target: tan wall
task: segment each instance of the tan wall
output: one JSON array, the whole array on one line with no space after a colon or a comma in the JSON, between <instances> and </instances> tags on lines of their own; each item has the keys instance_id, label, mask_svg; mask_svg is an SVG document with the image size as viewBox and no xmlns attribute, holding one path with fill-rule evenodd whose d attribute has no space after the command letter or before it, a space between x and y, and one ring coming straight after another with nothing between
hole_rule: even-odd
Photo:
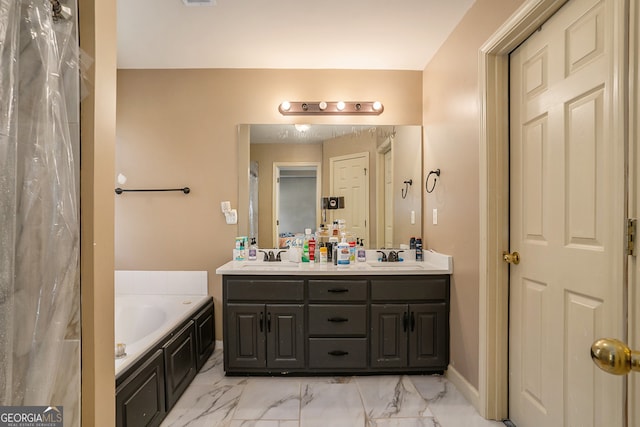
<instances>
[{"instance_id":1,"label":"tan wall","mask_svg":"<svg viewBox=\"0 0 640 427\"><path fill-rule=\"evenodd\" d=\"M400 244L410 244L410 237L422 237L421 210L423 187L421 183L423 174L419 143L413 141L421 141L421 135L422 129L418 127L397 127L392 150L393 160L393 170L394 230L393 246L398 248ZM402 199L402 191L407 187L403 184L405 180L412 180L412 185L407 189L406 198ZM415 211L415 223L411 225L411 211Z\"/></svg>"},{"instance_id":2,"label":"tan wall","mask_svg":"<svg viewBox=\"0 0 640 427\"><path fill-rule=\"evenodd\" d=\"M251 161L257 161L259 170L258 196L260 209L258 217L258 240L260 247L269 248L276 248L278 243L274 241L273 216L273 166L274 162L309 162L322 163L322 144L279 144L252 144L250 150L250 157Z\"/></svg>"},{"instance_id":3,"label":"tan wall","mask_svg":"<svg viewBox=\"0 0 640 427\"><path fill-rule=\"evenodd\" d=\"M91 91L81 104L81 280L82 356L82 427L115 426L115 372L113 355L114 341L114 207L113 176L115 155L116 59L116 0L79 0L81 48L93 59L93 66L87 71Z\"/></svg>"},{"instance_id":4,"label":"tan wall","mask_svg":"<svg viewBox=\"0 0 640 427\"><path fill-rule=\"evenodd\" d=\"M478 354L479 292L479 134L478 49L523 2L522 0L477 0L426 68L423 75L424 97L423 101L424 117L423 122L425 139L424 162L426 172L440 167L442 173L434 192L426 195L424 203L424 227L426 239L425 247L452 255L454 259L454 273L452 277L451 310L451 365L477 389L479 378ZM438 225L432 225L432 212L434 208L438 208Z\"/></svg>"},{"instance_id":5,"label":"tan wall","mask_svg":"<svg viewBox=\"0 0 640 427\"><path fill-rule=\"evenodd\" d=\"M230 200L234 208L243 209L238 205L237 125L243 123L320 123L397 124L420 125L422 120L422 71L302 70L118 70L116 174L123 173L129 178L126 186L131 188L188 186L193 190L187 197L181 193L151 194L125 194L116 198L116 269L189 270L207 270L209 274L209 291L216 300L216 338L221 340L221 282L214 269L229 260L238 226L226 225L220 209L220 201ZM284 100L380 100L386 108L381 116L352 117L284 117L277 112L278 103Z\"/></svg>"}]
</instances>

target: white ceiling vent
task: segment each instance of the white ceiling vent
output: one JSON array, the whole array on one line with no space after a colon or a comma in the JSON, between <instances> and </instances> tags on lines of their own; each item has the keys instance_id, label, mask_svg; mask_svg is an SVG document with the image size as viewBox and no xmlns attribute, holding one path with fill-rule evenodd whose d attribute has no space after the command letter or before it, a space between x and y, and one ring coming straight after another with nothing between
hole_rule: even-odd
<instances>
[{"instance_id":1,"label":"white ceiling vent","mask_svg":"<svg viewBox=\"0 0 640 427\"><path fill-rule=\"evenodd\" d=\"M216 0L183 0L183 3L187 6L215 6L216 4Z\"/></svg>"}]
</instances>

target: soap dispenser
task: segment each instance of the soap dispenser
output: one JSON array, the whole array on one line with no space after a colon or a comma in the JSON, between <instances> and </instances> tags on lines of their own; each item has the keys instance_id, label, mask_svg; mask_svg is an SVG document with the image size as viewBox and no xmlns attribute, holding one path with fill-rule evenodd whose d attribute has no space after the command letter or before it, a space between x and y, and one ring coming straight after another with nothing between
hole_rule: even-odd
<instances>
[{"instance_id":1,"label":"soap dispenser","mask_svg":"<svg viewBox=\"0 0 640 427\"><path fill-rule=\"evenodd\" d=\"M349 244L346 239L345 235L343 232L341 242L337 246L337 267L348 267L350 264L350 256L351 254Z\"/></svg>"},{"instance_id":2,"label":"soap dispenser","mask_svg":"<svg viewBox=\"0 0 640 427\"><path fill-rule=\"evenodd\" d=\"M357 250L357 261L360 262L365 262L366 260L366 251L364 247L364 239L359 239L359 246Z\"/></svg>"},{"instance_id":3,"label":"soap dispenser","mask_svg":"<svg viewBox=\"0 0 640 427\"><path fill-rule=\"evenodd\" d=\"M255 261L257 258L258 249L255 237L252 237L250 246L248 252L248 260L251 261Z\"/></svg>"}]
</instances>

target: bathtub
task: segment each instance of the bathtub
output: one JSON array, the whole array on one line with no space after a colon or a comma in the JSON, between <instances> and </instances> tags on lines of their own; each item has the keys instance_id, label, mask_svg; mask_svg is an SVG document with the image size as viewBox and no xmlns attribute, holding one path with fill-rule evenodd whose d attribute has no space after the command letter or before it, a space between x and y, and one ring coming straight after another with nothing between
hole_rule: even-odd
<instances>
[{"instance_id":1,"label":"bathtub","mask_svg":"<svg viewBox=\"0 0 640 427\"><path fill-rule=\"evenodd\" d=\"M122 343L126 345L126 356L115 360L116 379L125 370L139 359L160 340L184 321L194 315L199 309L203 307L210 298L205 295L175 295L129 294L121 295L115 294L115 345Z\"/></svg>"}]
</instances>

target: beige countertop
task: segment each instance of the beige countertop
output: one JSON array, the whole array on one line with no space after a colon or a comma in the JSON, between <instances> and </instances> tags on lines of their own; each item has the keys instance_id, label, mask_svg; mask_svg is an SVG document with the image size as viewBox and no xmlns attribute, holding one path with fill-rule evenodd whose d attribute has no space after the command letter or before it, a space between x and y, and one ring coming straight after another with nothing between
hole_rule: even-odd
<instances>
[{"instance_id":1,"label":"beige countertop","mask_svg":"<svg viewBox=\"0 0 640 427\"><path fill-rule=\"evenodd\" d=\"M332 264L306 263L299 263L287 261L277 262L251 261L230 261L216 269L216 274L223 275L313 275L424 275L451 274L453 270L453 261L451 256L431 251L424 251L424 261L380 262L372 259L365 262L357 262L346 267L338 267Z\"/></svg>"}]
</instances>

